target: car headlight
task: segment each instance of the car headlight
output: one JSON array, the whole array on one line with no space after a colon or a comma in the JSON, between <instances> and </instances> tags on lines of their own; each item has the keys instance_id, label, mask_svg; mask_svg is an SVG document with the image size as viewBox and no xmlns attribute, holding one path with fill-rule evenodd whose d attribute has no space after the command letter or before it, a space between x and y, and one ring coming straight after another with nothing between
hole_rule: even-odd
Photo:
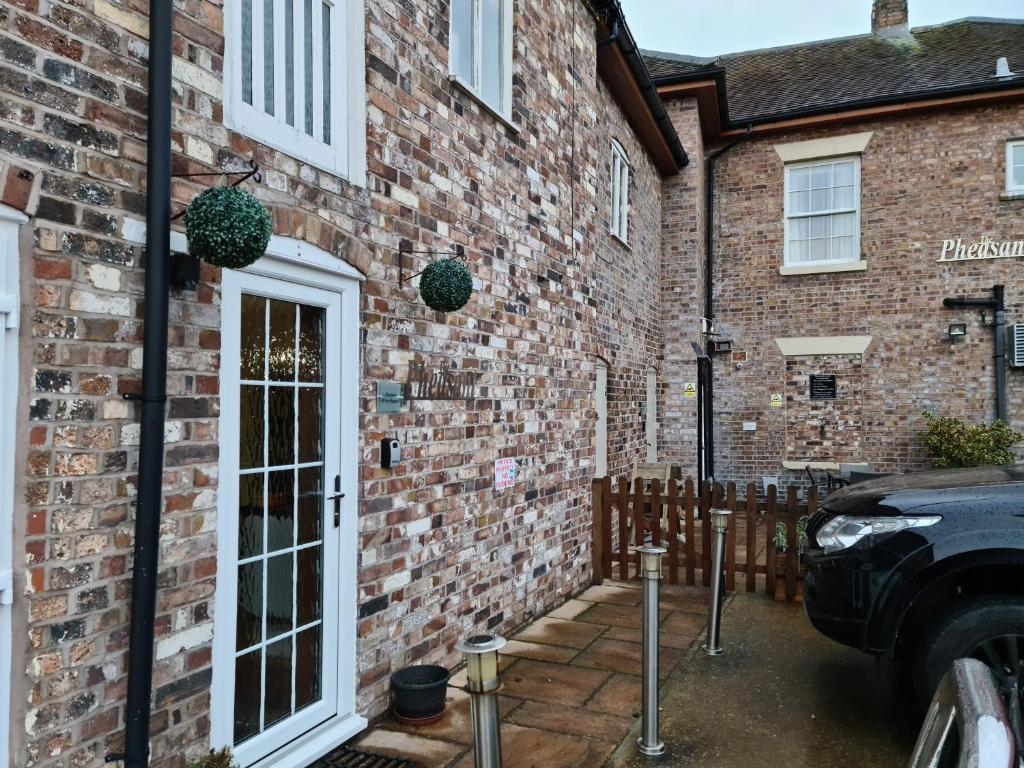
<instances>
[{"instance_id":1,"label":"car headlight","mask_svg":"<svg viewBox=\"0 0 1024 768\"><path fill-rule=\"evenodd\" d=\"M828 554L851 547L867 536L893 534L904 530L931 526L943 519L939 516L899 517L861 517L837 516L825 524L814 536L818 544Z\"/></svg>"}]
</instances>

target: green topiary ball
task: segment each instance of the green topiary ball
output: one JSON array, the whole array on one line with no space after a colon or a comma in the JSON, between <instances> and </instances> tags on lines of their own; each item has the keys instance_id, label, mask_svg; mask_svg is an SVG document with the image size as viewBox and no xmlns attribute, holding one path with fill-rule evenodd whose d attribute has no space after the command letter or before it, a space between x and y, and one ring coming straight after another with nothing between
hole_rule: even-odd
<instances>
[{"instance_id":1,"label":"green topiary ball","mask_svg":"<svg viewBox=\"0 0 1024 768\"><path fill-rule=\"evenodd\" d=\"M460 261L453 259L445 259L432 262L422 273L419 286L420 293L425 304L431 308L443 312L453 312L462 308L470 300L473 290L472 278L466 266Z\"/></svg>"},{"instance_id":2,"label":"green topiary ball","mask_svg":"<svg viewBox=\"0 0 1024 768\"><path fill-rule=\"evenodd\" d=\"M184 214L190 255L219 267L237 269L250 265L263 256L268 246L272 230L270 212L251 194L236 187L219 186L208 189L192 200Z\"/></svg>"}]
</instances>

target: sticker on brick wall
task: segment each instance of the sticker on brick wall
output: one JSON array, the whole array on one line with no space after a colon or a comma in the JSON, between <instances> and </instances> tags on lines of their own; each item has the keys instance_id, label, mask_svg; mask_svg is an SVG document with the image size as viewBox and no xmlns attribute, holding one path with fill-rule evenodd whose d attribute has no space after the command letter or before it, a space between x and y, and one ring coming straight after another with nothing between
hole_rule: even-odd
<instances>
[{"instance_id":1,"label":"sticker on brick wall","mask_svg":"<svg viewBox=\"0 0 1024 768\"><path fill-rule=\"evenodd\" d=\"M781 393L772 393L770 397L770 407L775 408L781 408L783 404L783 397Z\"/></svg>"},{"instance_id":2,"label":"sticker on brick wall","mask_svg":"<svg viewBox=\"0 0 1024 768\"><path fill-rule=\"evenodd\" d=\"M684 397L688 399L694 399L697 395L696 383L689 382L684 385Z\"/></svg>"},{"instance_id":3,"label":"sticker on brick wall","mask_svg":"<svg viewBox=\"0 0 1024 768\"><path fill-rule=\"evenodd\" d=\"M495 461L494 474L494 486L495 490L501 490L513 487L516 481L516 462L514 458L502 458Z\"/></svg>"}]
</instances>

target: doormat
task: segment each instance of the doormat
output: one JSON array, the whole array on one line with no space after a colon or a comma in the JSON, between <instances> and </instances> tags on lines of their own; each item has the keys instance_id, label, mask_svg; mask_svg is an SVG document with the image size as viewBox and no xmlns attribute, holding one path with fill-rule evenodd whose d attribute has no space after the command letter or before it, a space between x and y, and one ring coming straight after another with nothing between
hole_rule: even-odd
<instances>
[{"instance_id":1,"label":"doormat","mask_svg":"<svg viewBox=\"0 0 1024 768\"><path fill-rule=\"evenodd\" d=\"M387 757L357 750L348 747L344 747L339 750L315 762L310 768L422 768L419 763L405 759Z\"/></svg>"}]
</instances>

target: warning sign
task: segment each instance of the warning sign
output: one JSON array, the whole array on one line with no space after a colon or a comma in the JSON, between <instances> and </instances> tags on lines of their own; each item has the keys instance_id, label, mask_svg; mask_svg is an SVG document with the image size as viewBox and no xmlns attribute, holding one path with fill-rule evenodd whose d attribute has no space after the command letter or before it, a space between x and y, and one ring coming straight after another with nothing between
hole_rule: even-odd
<instances>
[{"instance_id":1,"label":"warning sign","mask_svg":"<svg viewBox=\"0 0 1024 768\"><path fill-rule=\"evenodd\" d=\"M783 404L783 398L781 393L773 393L770 397L770 407L775 408L781 408Z\"/></svg>"},{"instance_id":2,"label":"warning sign","mask_svg":"<svg viewBox=\"0 0 1024 768\"><path fill-rule=\"evenodd\" d=\"M684 397L688 399L694 399L697 395L697 391L695 383L690 382L684 384Z\"/></svg>"}]
</instances>

